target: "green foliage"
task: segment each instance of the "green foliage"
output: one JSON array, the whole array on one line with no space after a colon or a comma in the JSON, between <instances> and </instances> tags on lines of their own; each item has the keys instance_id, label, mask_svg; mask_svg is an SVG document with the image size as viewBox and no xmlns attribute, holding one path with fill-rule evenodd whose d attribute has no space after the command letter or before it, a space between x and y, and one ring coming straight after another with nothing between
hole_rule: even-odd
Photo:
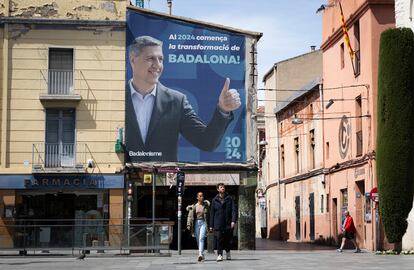
<instances>
[{"instance_id":1,"label":"green foliage","mask_svg":"<svg viewBox=\"0 0 414 270\"><path fill-rule=\"evenodd\" d=\"M377 165L376 169L380 202L380 212L386 235L390 243L400 243L407 228L407 223L406 219L412 207L414 188L414 34L410 28L398 28L384 31L381 36L380 45L378 84L378 92L377 143Z\"/></svg>"}]
</instances>

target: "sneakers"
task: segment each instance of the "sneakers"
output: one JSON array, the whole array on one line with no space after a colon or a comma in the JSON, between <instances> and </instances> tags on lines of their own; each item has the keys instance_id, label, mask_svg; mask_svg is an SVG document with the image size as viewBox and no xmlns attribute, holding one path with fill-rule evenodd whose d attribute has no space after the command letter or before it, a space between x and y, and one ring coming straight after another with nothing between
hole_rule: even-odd
<instances>
[{"instance_id":1,"label":"sneakers","mask_svg":"<svg viewBox=\"0 0 414 270\"><path fill-rule=\"evenodd\" d=\"M230 251L228 252L226 252L226 260L231 260L231 255Z\"/></svg>"},{"instance_id":2,"label":"sneakers","mask_svg":"<svg viewBox=\"0 0 414 270\"><path fill-rule=\"evenodd\" d=\"M215 260L218 262L224 261L223 260L223 259L222 255L218 255L217 259Z\"/></svg>"},{"instance_id":3,"label":"sneakers","mask_svg":"<svg viewBox=\"0 0 414 270\"><path fill-rule=\"evenodd\" d=\"M197 261L200 262L203 260L203 256L201 255L199 255Z\"/></svg>"},{"instance_id":4,"label":"sneakers","mask_svg":"<svg viewBox=\"0 0 414 270\"><path fill-rule=\"evenodd\" d=\"M362 251L358 248L357 247L354 251L354 253L360 253Z\"/></svg>"},{"instance_id":5,"label":"sneakers","mask_svg":"<svg viewBox=\"0 0 414 270\"><path fill-rule=\"evenodd\" d=\"M335 250L339 253L343 253L341 252L344 250L340 249Z\"/></svg>"}]
</instances>

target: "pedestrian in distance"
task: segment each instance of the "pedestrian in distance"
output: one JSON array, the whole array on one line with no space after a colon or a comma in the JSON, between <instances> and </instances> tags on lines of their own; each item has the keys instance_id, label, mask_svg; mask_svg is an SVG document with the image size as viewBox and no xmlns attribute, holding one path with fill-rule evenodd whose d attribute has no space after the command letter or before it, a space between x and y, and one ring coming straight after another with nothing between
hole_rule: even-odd
<instances>
[{"instance_id":1,"label":"pedestrian in distance","mask_svg":"<svg viewBox=\"0 0 414 270\"><path fill-rule=\"evenodd\" d=\"M198 249L199 254L197 259L199 263L205 259L204 254L204 246L205 240L207 233L209 213L210 202L208 200L204 200L204 196L203 192L197 192L197 202L191 205L187 206L186 210L188 211L187 224L187 229L191 232L192 236L196 238Z\"/></svg>"},{"instance_id":2,"label":"pedestrian in distance","mask_svg":"<svg viewBox=\"0 0 414 270\"><path fill-rule=\"evenodd\" d=\"M218 193L213 199L211 204L210 219L210 231L214 231L215 236L216 240L217 250L217 262L223 261L223 248L226 252L226 259L231 261L231 255L230 251L232 244L233 234L233 230L235 226L236 222L236 211L235 204L232 198L229 194L225 192L225 186L222 182L216 185Z\"/></svg>"},{"instance_id":3,"label":"pedestrian in distance","mask_svg":"<svg viewBox=\"0 0 414 270\"><path fill-rule=\"evenodd\" d=\"M343 250L346 240L349 240L354 244L355 248L354 253L358 253L361 252L355 239L356 233L356 228L355 228L353 220L348 210L344 210L345 219L341 229L344 234L340 248L336 251L341 253Z\"/></svg>"}]
</instances>

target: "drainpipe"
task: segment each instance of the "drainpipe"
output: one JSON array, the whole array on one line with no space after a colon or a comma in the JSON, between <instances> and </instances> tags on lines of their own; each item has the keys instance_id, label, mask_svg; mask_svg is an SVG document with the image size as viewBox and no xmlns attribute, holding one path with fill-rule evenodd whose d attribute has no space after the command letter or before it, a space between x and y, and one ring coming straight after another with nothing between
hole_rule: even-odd
<instances>
[{"instance_id":1,"label":"drainpipe","mask_svg":"<svg viewBox=\"0 0 414 270\"><path fill-rule=\"evenodd\" d=\"M8 131L8 126L9 94L8 83L9 67L8 63L9 57L9 24L4 22L3 52L3 70L2 74L3 78L3 82L2 89L3 87L2 100L2 124L1 129L2 127L1 138L1 167L6 169L7 165L7 155ZM5 11L5 17L9 17L9 0L4 1Z\"/></svg>"}]
</instances>

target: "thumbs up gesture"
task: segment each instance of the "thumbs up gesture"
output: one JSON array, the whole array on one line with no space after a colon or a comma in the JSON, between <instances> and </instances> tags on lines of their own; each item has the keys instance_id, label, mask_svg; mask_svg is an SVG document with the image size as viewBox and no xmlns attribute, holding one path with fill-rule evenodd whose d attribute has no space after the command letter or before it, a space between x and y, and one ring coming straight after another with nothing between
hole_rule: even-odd
<instances>
[{"instance_id":1,"label":"thumbs up gesture","mask_svg":"<svg viewBox=\"0 0 414 270\"><path fill-rule=\"evenodd\" d=\"M234 110L235 110L241 106L241 103L240 96L236 89L229 89L230 84L230 80L231 79L227 78L224 83L221 93L219 97L219 101L218 105L220 110L223 112L228 113Z\"/></svg>"}]
</instances>

